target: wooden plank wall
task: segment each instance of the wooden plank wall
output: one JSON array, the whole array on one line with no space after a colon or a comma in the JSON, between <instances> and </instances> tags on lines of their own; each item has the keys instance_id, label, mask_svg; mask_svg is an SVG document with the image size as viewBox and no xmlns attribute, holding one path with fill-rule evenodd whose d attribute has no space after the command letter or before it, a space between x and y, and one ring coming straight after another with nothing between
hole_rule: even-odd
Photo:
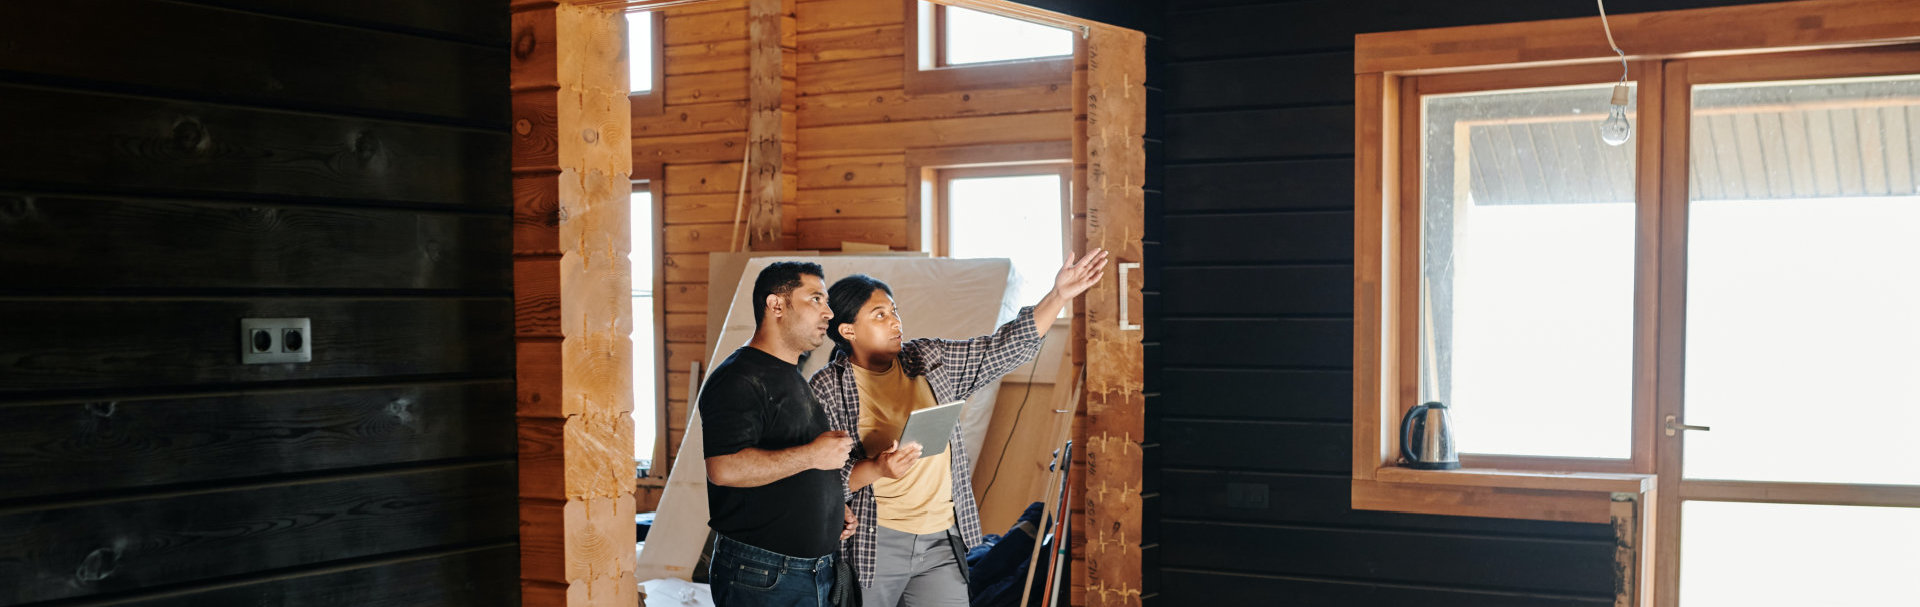
<instances>
[{"instance_id":1,"label":"wooden plank wall","mask_svg":"<svg viewBox=\"0 0 1920 607\"><path fill-rule=\"evenodd\" d=\"M874 242L905 250L909 244L909 219L906 158L907 148L1069 140L1073 124L1069 81L1019 87L910 96L904 89L903 0L799 0L791 26L798 52L790 81L798 103L783 150L782 234L778 242L754 245L756 249L839 249L842 241ZM635 115L633 121L635 166L661 165L661 224L664 327L668 396L668 462L654 469L668 469L681 441L687 416L688 362L705 358L707 254L729 248L747 130L748 92L747 0L719 0L665 9L665 111L659 116ZM1121 12L1103 4L1085 8L1117 20L1141 23L1159 11Z\"/></svg>"},{"instance_id":2,"label":"wooden plank wall","mask_svg":"<svg viewBox=\"0 0 1920 607\"><path fill-rule=\"evenodd\" d=\"M507 73L509 42L505 1L350 2L78 0L59 3L0 2L0 126L7 134L0 158L0 604L518 605ZM314 360L298 365L240 365L237 353L240 317L311 317Z\"/></svg>"},{"instance_id":3,"label":"wooden plank wall","mask_svg":"<svg viewBox=\"0 0 1920 607\"><path fill-rule=\"evenodd\" d=\"M1364 32L1591 16L1591 4L1502 1L1441 4L1404 0L1358 3L1341 0L1171 0L1166 12L1164 205L1150 204L1148 270L1148 487L1147 526L1159 549L1147 551L1149 604L1215 604L1544 606L1612 605L1613 540L1609 527L1352 511L1349 505L1352 329L1352 36ZM1619 0L1608 9L1629 12L1740 4L1741 0Z\"/></svg>"}]
</instances>

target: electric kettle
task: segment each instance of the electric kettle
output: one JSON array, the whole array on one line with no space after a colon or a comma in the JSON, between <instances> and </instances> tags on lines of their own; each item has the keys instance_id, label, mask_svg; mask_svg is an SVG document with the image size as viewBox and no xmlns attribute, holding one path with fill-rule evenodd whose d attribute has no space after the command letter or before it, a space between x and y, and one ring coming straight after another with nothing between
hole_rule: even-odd
<instances>
[{"instance_id":1,"label":"electric kettle","mask_svg":"<svg viewBox=\"0 0 1920 607\"><path fill-rule=\"evenodd\" d=\"M1413 407L1403 418L1400 440L1403 465L1414 469L1435 470L1450 470L1460 468L1457 450L1453 441L1448 408L1440 402L1429 402Z\"/></svg>"}]
</instances>

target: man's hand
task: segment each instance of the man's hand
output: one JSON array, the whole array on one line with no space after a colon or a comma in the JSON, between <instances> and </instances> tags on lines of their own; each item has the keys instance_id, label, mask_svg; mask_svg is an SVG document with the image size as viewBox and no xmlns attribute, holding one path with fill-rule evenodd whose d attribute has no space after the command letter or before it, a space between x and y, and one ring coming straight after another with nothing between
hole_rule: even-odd
<instances>
[{"instance_id":1,"label":"man's hand","mask_svg":"<svg viewBox=\"0 0 1920 607\"><path fill-rule=\"evenodd\" d=\"M895 440L892 448L874 457L880 468L881 476L892 479L898 479L905 475L912 466L919 458L923 447L917 443L910 443L904 446Z\"/></svg>"},{"instance_id":2,"label":"man's hand","mask_svg":"<svg viewBox=\"0 0 1920 607\"><path fill-rule=\"evenodd\" d=\"M851 507L843 508L844 516L844 527L840 534L839 539L844 541L854 535L858 528L858 522Z\"/></svg>"},{"instance_id":3,"label":"man's hand","mask_svg":"<svg viewBox=\"0 0 1920 607\"><path fill-rule=\"evenodd\" d=\"M821 434L809 444L810 456L807 461L811 469L826 470L841 470L847 462L853 441L845 431L830 430Z\"/></svg>"}]
</instances>

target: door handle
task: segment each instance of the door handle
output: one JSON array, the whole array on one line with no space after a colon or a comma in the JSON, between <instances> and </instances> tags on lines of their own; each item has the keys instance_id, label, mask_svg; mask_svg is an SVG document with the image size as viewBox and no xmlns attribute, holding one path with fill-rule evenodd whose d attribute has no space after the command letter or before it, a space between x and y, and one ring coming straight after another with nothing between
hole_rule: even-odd
<instances>
[{"instance_id":1,"label":"door handle","mask_svg":"<svg viewBox=\"0 0 1920 607\"><path fill-rule=\"evenodd\" d=\"M1677 431L1683 430L1698 431L1708 431L1712 430L1709 426L1690 425L1678 422L1676 415L1667 415L1665 418L1665 432L1666 436L1676 436Z\"/></svg>"}]
</instances>

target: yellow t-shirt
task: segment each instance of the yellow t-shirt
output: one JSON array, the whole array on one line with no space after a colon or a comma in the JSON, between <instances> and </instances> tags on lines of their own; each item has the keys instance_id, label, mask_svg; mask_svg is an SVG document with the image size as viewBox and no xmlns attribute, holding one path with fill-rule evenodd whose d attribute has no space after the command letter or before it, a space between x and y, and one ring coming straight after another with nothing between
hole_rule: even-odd
<instances>
[{"instance_id":1,"label":"yellow t-shirt","mask_svg":"<svg viewBox=\"0 0 1920 607\"><path fill-rule=\"evenodd\" d=\"M920 458L900 479L879 478L872 486L876 500L878 525L897 531L915 534L926 534L944 531L954 524L951 466L951 448L938 455ZM879 373L869 372L857 366L853 368L860 398L859 430L863 446L870 458L884 451L897 440L912 411L936 406L937 402L924 378L910 378L901 369L897 361L887 372Z\"/></svg>"}]
</instances>

